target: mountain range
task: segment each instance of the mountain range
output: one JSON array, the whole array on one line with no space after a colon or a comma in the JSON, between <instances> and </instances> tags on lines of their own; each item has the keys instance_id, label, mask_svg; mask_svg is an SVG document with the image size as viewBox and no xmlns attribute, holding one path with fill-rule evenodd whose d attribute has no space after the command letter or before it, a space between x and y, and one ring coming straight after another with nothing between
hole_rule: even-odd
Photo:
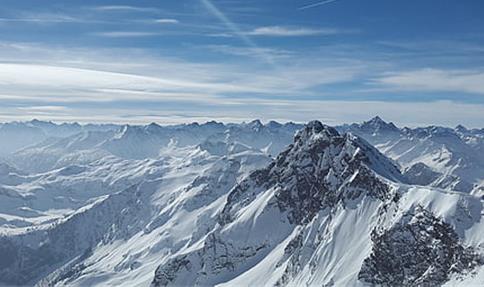
<instances>
[{"instance_id":1,"label":"mountain range","mask_svg":"<svg viewBox=\"0 0 484 287\"><path fill-rule=\"evenodd\" d=\"M212 122L165 126L153 123L146 126L61 124L37 121L4 123L0 125L0 253L0 284L19 286L273 286L393 286L484 285L484 214L482 206L484 198L484 129L436 127L402 128L376 117L366 122L330 127L316 120L305 124L254 121L240 124Z\"/></svg>"}]
</instances>

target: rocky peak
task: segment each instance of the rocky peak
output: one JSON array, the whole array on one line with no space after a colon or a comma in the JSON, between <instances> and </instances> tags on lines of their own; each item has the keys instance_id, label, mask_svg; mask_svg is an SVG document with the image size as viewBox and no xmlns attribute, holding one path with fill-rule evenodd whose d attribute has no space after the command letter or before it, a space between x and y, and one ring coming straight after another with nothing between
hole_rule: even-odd
<instances>
[{"instance_id":1,"label":"rocky peak","mask_svg":"<svg viewBox=\"0 0 484 287\"><path fill-rule=\"evenodd\" d=\"M254 120L247 124L247 126L255 131L260 131L264 126L260 120L259 119L255 119L257 120Z\"/></svg>"},{"instance_id":2,"label":"rocky peak","mask_svg":"<svg viewBox=\"0 0 484 287\"><path fill-rule=\"evenodd\" d=\"M276 121L271 121L269 122L268 122L266 126L271 129L277 129L282 127L283 125L280 123Z\"/></svg>"},{"instance_id":3,"label":"rocky peak","mask_svg":"<svg viewBox=\"0 0 484 287\"><path fill-rule=\"evenodd\" d=\"M464 133L468 132L468 129L464 126L459 124L459 126L458 124L455 128L455 130L458 132Z\"/></svg>"},{"instance_id":4,"label":"rocky peak","mask_svg":"<svg viewBox=\"0 0 484 287\"><path fill-rule=\"evenodd\" d=\"M154 133L159 132L163 130L163 127L154 122L151 123L145 127L145 129L147 132Z\"/></svg>"},{"instance_id":5,"label":"rocky peak","mask_svg":"<svg viewBox=\"0 0 484 287\"><path fill-rule=\"evenodd\" d=\"M246 192L255 188L259 190L275 189L276 202L282 212L287 211L290 223L301 224L309 221L321 210L328 207L332 208L338 204L356 200L366 195L382 200L386 200L392 198L388 186L375 174L380 170L393 170L394 174L399 174L398 170L382 155L363 140L351 134L340 135L334 128L324 125L318 121L312 121L296 134L293 144L280 154L267 168L253 172L247 179L233 189L221 217L222 223L231 221L231 209L235 206L249 202L257 195ZM379 170L379 166L385 166Z\"/></svg>"},{"instance_id":6,"label":"rocky peak","mask_svg":"<svg viewBox=\"0 0 484 287\"><path fill-rule=\"evenodd\" d=\"M318 121L311 121L302 129L296 133L295 140L295 145L306 144L312 145L314 141L319 142L323 141L327 141L334 137L338 137L340 136L337 130L329 126L325 125Z\"/></svg>"},{"instance_id":7,"label":"rocky peak","mask_svg":"<svg viewBox=\"0 0 484 287\"><path fill-rule=\"evenodd\" d=\"M388 123L383 120L378 116L376 116L370 120L362 123L360 126L360 128L367 132L371 132L373 133L381 131L389 131L398 132L399 130L392 122Z\"/></svg>"},{"instance_id":8,"label":"rocky peak","mask_svg":"<svg viewBox=\"0 0 484 287\"><path fill-rule=\"evenodd\" d=\"M221 122L213 121L214 120L210 121L209 121L204 124L205 126L212 127L222 128L226 126Z\"/></svg>"}]
</instances>

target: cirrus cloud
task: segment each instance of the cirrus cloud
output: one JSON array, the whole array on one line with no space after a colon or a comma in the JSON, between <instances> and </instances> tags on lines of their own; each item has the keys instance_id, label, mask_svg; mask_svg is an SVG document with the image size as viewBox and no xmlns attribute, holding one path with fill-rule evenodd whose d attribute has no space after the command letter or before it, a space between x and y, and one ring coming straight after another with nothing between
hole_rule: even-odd
<instances>
[{"instance_id":1,"label":"cirrus cloud","mask_svg":"<svg viewBox=\"0 0 484 287\"><path fill-rule=\"evenodd\" d=\"M460 92L476 94L484 94L484 71L466 70L449 70L426 68L417 70L388 73L376 80L376 83L382 84L388 87L406 91L419 91L442 92Z\"/></svg>"},{"instance_id":2,"label":"cirrus cloud","mask_svg":"<svg viewBox=\"0 0 484 287\"><path fill-rule=\"evenodd\" d=\"M284 37L294 37L305 36L326 35L333 35L341 33L341 31L337 29L329 28L322 28L314 29L316 28L297 27L273 26L265 26L256 28L251 31L245 33L246 35L255 36L261 36Z\"/></svg>"}]
</instances>

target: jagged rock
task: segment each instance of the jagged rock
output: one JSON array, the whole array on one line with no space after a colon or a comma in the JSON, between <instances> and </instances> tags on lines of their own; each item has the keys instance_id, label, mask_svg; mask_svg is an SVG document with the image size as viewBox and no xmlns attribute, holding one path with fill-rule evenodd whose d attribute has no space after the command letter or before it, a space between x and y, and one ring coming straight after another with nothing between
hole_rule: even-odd
<instances>
[{"instance_id":1,"label":"jagged rock","mask_svg":"<svg viewBox=\"0 0 484 287\"><path fill-rule=\"evenodd\" d=\"M333 207L338 204L357 199L364 194L383 200L389 199L391 195L387 185L379 179L369 166L378 171L378 166L386 165L386 171L396 177L401 176L396 167L377 151L359 138L350 134L341 135L333 128L315 121L310 123L297 133L293 144L284 151L265 169L259 170L251 174L249 178L236 187L228 197L228 202L222 213L220 223L224 224L231 221L231 208L237 204L243 205L256 195L252 190L262 190L275 187L276 192L277 204L281 211L287 211L289 222L297 224L308 223L318 211L327 207Z\"/></svg>"},{"instance_id":2,"label":"jagged rock","mask_svg":"<svg viewBox=\"0 0 484 287\"><path fill-rule=\"evenodd\" d=\"M417 207L414 212L407 213L393 226L387 230L381 230L375 229L372 234L373 248L371 255L366 259L358 276L359 280L369 283L385 286L436 286L442 284L448 280L450 274L455 273L461 274L471 271L478 265L483 263L480 257L475 252L473 248L461 246L458 236L451 226L421 207Z\"/></svg>"},{"instance_id":3,"label":"jagged rock","mask_svg":"<svg viewBox=\"0 0 484 287\"><path fill-rule=\"evenodd\" d=\"M184 269L189 272L191 268L191 264L189 260L186 260L187 256L183 256L172 259L164 265L158 267L155 273L154 279L151 286L166 286L173 281L181 270Z\"/></svg>"}]
</instances>

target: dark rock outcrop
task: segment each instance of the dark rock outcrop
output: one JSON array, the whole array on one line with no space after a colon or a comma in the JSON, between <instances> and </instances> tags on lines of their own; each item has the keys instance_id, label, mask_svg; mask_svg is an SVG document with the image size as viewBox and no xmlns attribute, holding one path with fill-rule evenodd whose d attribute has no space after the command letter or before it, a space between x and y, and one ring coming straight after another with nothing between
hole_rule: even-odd
<instances>
[{"instance_id":1,"label":"dark rock outcrop","mask_svg":"<svg viewBox=\"0 0 484 287\"><path fill-rule=\"evenodd\" d=\"M462 246L456 233L450 224L444 222L425 209L418 207L414 211L403 216L399 222L387 230L374 230L372 234L373 248L371 255L365 259L358 277L361 281L377 285L388 286L437 286L446 282L453 273L461 274L471 271L478 265L483 263L481 258L476 254L472 248Z\"/></svg>"}]
</instances>

